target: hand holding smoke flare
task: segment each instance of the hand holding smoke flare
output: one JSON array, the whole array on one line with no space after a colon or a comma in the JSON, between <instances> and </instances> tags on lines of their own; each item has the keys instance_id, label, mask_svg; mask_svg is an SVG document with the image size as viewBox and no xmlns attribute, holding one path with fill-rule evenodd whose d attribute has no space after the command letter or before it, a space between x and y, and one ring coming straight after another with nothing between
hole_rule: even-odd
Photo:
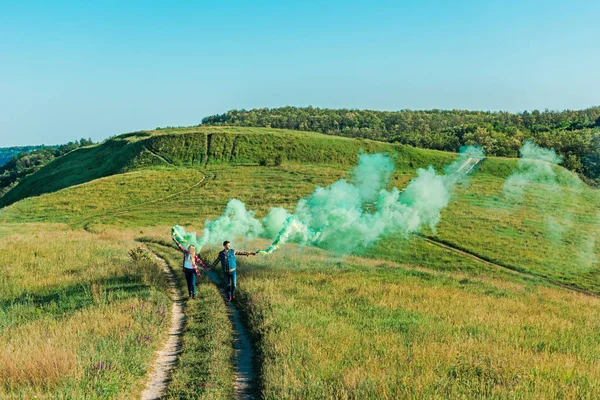
<instances>
[{"instance_id":1,"label":"hand holding smoke flare","mask_svg":"<svg viewBox=\"0 0 600 400\"><path fill-rule=\"evenodd\" d=\"M261 220L254 219L254 212L246 210L244 204L236 199L230 200L222 216L206 222L202 237L197 241L194 233L188 234L178 226L173 228L199 249L206 243L216 243L239 236L249 239L260 237L276 237L268 248L257 251L257 254L270 254L283 244L289 242L316 246L347 254L357 252L372 244L384 235L418 233L425 225L434 230L440 219L440 213L448 205L455 186L466 179L468 174L484 156L480 148L469 147L462 152L458 160L446 167L444 175L438 175L432 167L417 170L417 176L411 180L405 190L401 192L396 188L387 189L394 167L393 158L384 154L360 154L357 167L353 170L350 180L342 179L326 187L317 187L312 194L297 203L295 213L291 214L283 208L274 208Z\"/></svg>"}]
</instances>

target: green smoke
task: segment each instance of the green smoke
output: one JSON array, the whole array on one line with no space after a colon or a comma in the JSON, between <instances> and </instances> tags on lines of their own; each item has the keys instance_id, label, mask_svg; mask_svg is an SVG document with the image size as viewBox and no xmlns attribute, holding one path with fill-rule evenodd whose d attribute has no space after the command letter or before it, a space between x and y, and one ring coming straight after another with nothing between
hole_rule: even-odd
<instances>
[{"instance_id":1,"label":"green smoke","mask_svg":"<svg viewBox=\"0 0 600 400\"><path fill-rule=\"evenodd\" d=\"M529 140L522 147L516 169L507 179L503 187L503 192L506 198L516 207L522 206L526 204L535 205L536 214L528 216L528 223L535 224L537 219L543 222L540 231L552 244L550 251L558 253L573 251L572 247L574 243L577 247L571 267L587 269L593 267L597 260L596 252L598 240L599 230L589 230L581 223L587 223L577 209L577 205L587 203L583 200L584 192L584 186L576 176L570 173L556 169L556 165L562 163L562 156L557 155L553 149L546 149L538 146ZM600 218L590 224L599 226Z\"/></svg>"},{"instance_id":2,"label":"green smoke","mask_svg":"<svg viewBox=\"0 0 600 400\"><path fill-rule=\"evenodd\" d=\"M186 232L184 228L178 225L172 228L172 233L178 234L177 238L184 247L194 244L199 252L205 244L219 244L226 240L232 241L234 238L241 237L249 239L253 239L262 235L265 230L261 222L254 217L256 213L247 210L244 203L237 199L231 199L228 203L222 215L212 220L206 220L204 226L201 237L197 237L195 232Z\"/></svg>"},{"instance_id":3,"label":"green smoke","mask_svg":"<svg viewBox=\"0 0 600 400\"><path fill-rule=\"evenodd\" d=\"M555 149L547 149L540 147L531 141L526 141L520 150L520 158L518 161L518 168L507 179L504 185L503 190L507 197L517 200L521 199L527 186L534 184L545 184L554 185L558 183L553 166L562 163L562 156L556 154Z\"/></svg>"},{"instance_id":4,"label":"green smoke","mask_svg":"<svg viewBox=\"0 0 600 400\"><path fill-rule=\"evenodd\" d=\"M176 238L181 245L186 248L190 246L190 245L194 245L198 252L201 248L198 239L195 232L188 232L181 226L177 225L171 228L171 235Z\"/></svg>"},{"instance_id":5,"label":"green smoke","mask_svg":"<svg viewBox=\"0 0 600 400\"><path fill-rule=\"evenodd\" d=\"M449 203L456 184L465 180L466 176L483 156L482 150L470 147L465 149L457 161L446 167L447 174L439 175L432 167L417 170L417 175L402 192L397 188L387 189L394 167L393 160L385 154L360 154L357 167L352 171L350 180L342 179L326 187L317 187L311 195L299 201L294 214L276 224L272 212L267 217L273 226L279 225L281 229L270 248L264 251L268 253L287 241L318 246L342 253L356 253L372 244L382 237L397 233L406 234L417 232L427 226L434 230L440 219L440 213Z\"/></svg>"},{"instance_id":6,"label":"green smoke","mask_svg":"<svg viewBox=\"0 0 600 400\"><path fill-rule=\"evenodd\" d=\"M231 199L227 205L222 215L212 220L206 220L204 226L201 244L214 244L221 243L226 240L231 240L236 237L241 237L249 239L253 239L258 237L264 232L264 228L261 222L255 218L255 212L247 210L244 203L237 199Z\"/></svg>"},{"instance_id":7,"label":"green smoke","mask_svg":"<svg viewBox=\"0 0 600 400\"><path fill-rule=\"evenodd\" d=\"M418 232L426 226L434 230L440 220L440 213L449 203L454 189L458 183L465 181L468 174L484 156L480 148L469 147L464 149L457 160L445 168L445 174L438 174L433 167L417 170L416 175L402 192L397 188L387 189L394 170L393 158L385 154L360 154L357 166L352 170L350 180L342 179L326 187L316 187L312 194L298 202L293 214L282 208L274 208L261 220L256 219L254 212L246 210L245 204L236 199L230 200L223 214L214 220L207 220L201 237L197 238L192 234L180 232L201 249L203 245L241 237L248 239L259 237L274 238L270 247L259 252L270 253L286 242L317 246L341 253L357 253L382 237L394 234L408 234Z\"/></svg>"}]
</instances>

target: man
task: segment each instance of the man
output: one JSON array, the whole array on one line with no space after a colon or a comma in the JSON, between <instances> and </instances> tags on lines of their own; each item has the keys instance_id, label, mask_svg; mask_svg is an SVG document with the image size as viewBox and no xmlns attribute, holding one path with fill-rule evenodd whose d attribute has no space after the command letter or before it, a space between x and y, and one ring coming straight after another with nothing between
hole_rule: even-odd
<instances>
[{"instance_id":1,"label":"man","mask_svg":"<svg viewBox=\"0 0 600 400\"><path fill-rule=\"evenodd\" d=\"M257 254L253 252L249 252L239 251L232 249L229 241L224 241L223 244L224 249L220 251L216 260L212 263L211 268L213 268L220 260L224 276L227 289L227 301L230 301L234 298L237 280L236 275L236 255L241 255L248 256Z\"/></svg>"}]
</instances>

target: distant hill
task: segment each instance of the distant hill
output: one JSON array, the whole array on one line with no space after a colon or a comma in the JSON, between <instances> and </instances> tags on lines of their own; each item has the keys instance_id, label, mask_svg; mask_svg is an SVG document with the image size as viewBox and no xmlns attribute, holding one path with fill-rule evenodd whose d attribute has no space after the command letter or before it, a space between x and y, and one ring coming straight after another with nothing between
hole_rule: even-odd
<instances>
[{"instance_id":1,"label":"distant hill","mask_svg":"<svg viewBox=\"0 0 600 400\"><path fill-rule=\"evenodd\" d=\"M413 177L417 168L433 165L438 171L457 157L455 153L416 148L400 144L338 137L309 132L263 128L202 126L137 132L117 136L98 144L79 148L53 160L22 180L1 198L0 219L1 223L42 222L65 222L78 226L103 223L134 226L172 225L174 221L198 227L208 218L217 217L232 196L238 198L263 216L274 206L293 207L298 199L311 193L315 186L326 185L346 176L346 171L354 166L358 152L385 152L393 155L395 163L394 187L402 188ZM581 184L575 175L560 166L553 166L554 182L532 182L516 199L504 193L504 183L520 167L517 158L489 157L477 169L468 186L457 190L457 196L444 212L436 232L424 232L428 238L455 247L516 271L525 271L600 294L599 271L595 266L600 256L598 229L600 221L598 191ZM411 262L413 256L422 263L422 255L406 256L402 237L381 241L375 252L376 256L400 262ZM426 261L441 266L444 261Z\"/></svg>"},{"instance_id":2,"label":"distant hill","mask_svg":"<svg viewBox=\"0 0 600 400\"><path fill-rule=\"evenodd\" d=\"M83 139L61 145L45 146L29 146L6 148L0 150L7 150L3 153L7 156L17 150L21 150L12 155L5 163L0 165L0 198L19 182L23 178L37 171L54 159L68 153L77 148L93 144L91 139Z\"/></svg>"},{"instance_id":3,"label":"distant hill","mask_svg":"<svg viewBox=\"0 0 600 400\"><path fill-rule=\"evenodd\" d=\"M458 110L429 110L419 111L405 110L392 112L367 110L283 107L274 109L232 110L223 114L206 117L202 121L202 125L219 125L278 128L317 132L345 137L362 138L412 145L416 147L456 152L462 145L481 144L488 155L516 157L524 141L530 139L542 147L553 148L564 157L562 165L568 169L578 173L590 182L600 183L600 106L581 110L551 111L547 110L517 113Z\"/></svg>"}]
</instances>

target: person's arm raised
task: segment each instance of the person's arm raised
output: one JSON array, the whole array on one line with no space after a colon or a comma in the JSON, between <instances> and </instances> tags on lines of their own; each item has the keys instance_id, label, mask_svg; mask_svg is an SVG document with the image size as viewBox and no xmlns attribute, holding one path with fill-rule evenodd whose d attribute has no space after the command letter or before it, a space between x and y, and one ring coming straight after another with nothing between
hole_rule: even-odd
<instances>
[{"instance_id":1,"label":"person's arm raised","mask_svg":"<svg viewBox=\"0 0 600 400\"><path fill-rule=\"evenodd\" d=\"M187 252L181 244L179 243L174 235L171 236L173 241L181 252L185 253Z\"/></svg>"}]
</instances>

